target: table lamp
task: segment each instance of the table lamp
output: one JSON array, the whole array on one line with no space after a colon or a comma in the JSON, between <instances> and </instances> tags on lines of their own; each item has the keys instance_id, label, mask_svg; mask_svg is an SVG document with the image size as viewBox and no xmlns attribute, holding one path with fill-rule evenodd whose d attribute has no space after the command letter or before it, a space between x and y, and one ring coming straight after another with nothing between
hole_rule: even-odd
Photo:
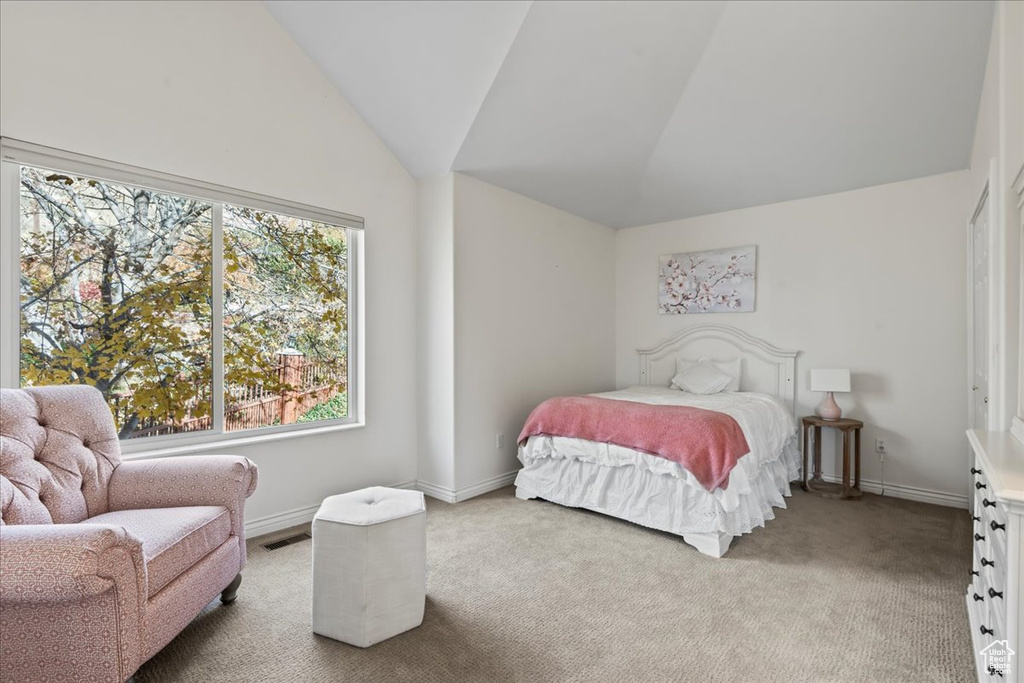
<instances>
[{"instance_id":1,"label":"table lamp","mask_svg":"<svg viewBox=\"0 0 1024 683\"><path fill-rule=\"evenodd\" d=\"M838 420L843 413L840 407L835 401L833 392L850 392L850 373L849 369L811 369L811 391L827 392L825 397L816 410L818 416L826 420Z\"/></svg>"}]
</instances>

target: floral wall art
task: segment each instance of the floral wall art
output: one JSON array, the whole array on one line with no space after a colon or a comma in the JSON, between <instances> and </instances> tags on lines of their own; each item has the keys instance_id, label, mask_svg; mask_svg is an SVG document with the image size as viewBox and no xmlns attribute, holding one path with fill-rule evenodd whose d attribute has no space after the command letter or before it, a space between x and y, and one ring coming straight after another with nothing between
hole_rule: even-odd
<instances>
[{"instance_id":1,"label":"floral wall art","mask_svg":"<svg viewBox=\"0 0 1024 683\"><path fill-rule=\"evenodd\" d=\"M666 314L708 313L725 312L749 312L754 310L756 271L756 246L746 246L706 251L665 255L660 258L659 281L659 313Z\"/></svg>"}]
</instances>

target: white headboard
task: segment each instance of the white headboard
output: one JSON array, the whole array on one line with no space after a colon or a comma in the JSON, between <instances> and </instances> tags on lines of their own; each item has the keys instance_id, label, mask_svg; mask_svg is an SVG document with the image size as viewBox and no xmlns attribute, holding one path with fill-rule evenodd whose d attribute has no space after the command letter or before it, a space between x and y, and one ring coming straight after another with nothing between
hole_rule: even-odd
<instances>
[{"instance_id":1,"label":"white headboard","mask_svg":"<svg viewBox=\"0 0 1024 683\"><path fill-rule=\"evenodd\" d=\"M705 357L717 360L727 360L739 357L743 359L742 367L741 390L762 392L778 396L795 415L796 395L795 363L799 351L783 350L731 326L716 324L707 324L688 328L650 348L638 349L640 365L640 385L668 386L675 373L675 358L682 357L694 360Z\"/></svg>"}]
</instances>

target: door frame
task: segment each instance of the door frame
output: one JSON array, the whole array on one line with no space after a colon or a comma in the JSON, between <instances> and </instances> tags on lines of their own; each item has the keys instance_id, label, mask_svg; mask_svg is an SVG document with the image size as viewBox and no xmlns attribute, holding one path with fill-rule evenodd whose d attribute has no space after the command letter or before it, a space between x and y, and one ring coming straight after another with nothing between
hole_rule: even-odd
<instances>
[{"instance_id":1,"label":"door frame","mask_svg":"<svg viewBox=\"0 0 1024 683\"><path fill-rule=\"evenodd\" d=\"M1017 390L1016 403L1011 420L1010 430L1017 440L1024 443L1024 162L1017 173L1012 186L1015 197L1014 205L1018 214L1014 220L1018 222L1015 229L1019 231L1020 244L1018 277L1019 281L1019 302L1020 309L1018 321L1018 385Z\"/></svg>"},{"instance_id":2,"label":"door frame","mask_svg":"<svg viewBox=\"0 0 1024 683\"><path fill-rule=\"evenodd\" d=\"M1004 382L1000 374L1002 364L1000 351L1004 346L1000 321L1003 317L994 296L997 282L1001 281L1000 270L995 254L996 237L997 197L993 196L992 189L998 186L994 181L997 170L996 159L992 159L989 165L989 172L966 225L967 259L966 279L967 283L967 371L966 386L968 426L972 425L974 420L973 381L975 371L974 326L974 244L973 233L975 224L984 209L987 213L988 227L988 267L989 283L987 297L988 344L990 352L988 356L988 393L989 401L987 424L972 426L977 429L993 430L998 428L998 415L1002 407L999 399Z\"/></svg>"}]
</instances>

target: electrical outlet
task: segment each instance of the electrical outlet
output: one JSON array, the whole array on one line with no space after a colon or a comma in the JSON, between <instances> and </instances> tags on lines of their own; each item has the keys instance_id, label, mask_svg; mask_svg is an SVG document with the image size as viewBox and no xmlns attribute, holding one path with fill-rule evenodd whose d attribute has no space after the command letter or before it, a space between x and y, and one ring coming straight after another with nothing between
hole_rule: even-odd
<instances>
[{"instance_id":1,"label":"electrical outlet","mask_svg":"<svg viewBox=\"0 0 1024 683\"><path fill-rule=\"evenodd\" d=\"M883 455L887 454L887 450L886 443L885 439L881 438L876 438L875 443L875 452Z\"/></svg>"},{"instance_id":2,"label":"electrical outlet","mask_svg":"<svg viewBox=\"0 0 1024 683\"><path fill-rule=\"evenodd\" d=\"M504 448L505 442L505 437L504 433L497 433L495 439L495 448L500 449Z\"/></svg>"}]
</instances>

